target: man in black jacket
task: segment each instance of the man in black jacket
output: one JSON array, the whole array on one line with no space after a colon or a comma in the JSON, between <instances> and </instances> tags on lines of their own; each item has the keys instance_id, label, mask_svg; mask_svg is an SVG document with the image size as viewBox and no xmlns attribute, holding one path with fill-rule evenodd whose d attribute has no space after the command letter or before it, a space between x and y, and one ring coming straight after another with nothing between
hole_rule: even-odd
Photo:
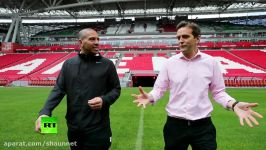
<instances>
[{"instance_id":1,"label":"man in black jacket","mask_svg":"<svg viewBox=\"0 0 266 150\"><path fill-rule=\"evenodd\" d=\"M110 105L116 101L120 95L121 88L115 66L112 61L101 56L98 51L99 37L95 30L88 28L80 31L79 34L79 42L81 50L78 56L66 60L63 65L55 85L43 108L39 113L39 116L36 122L35 130L40 133L40 123L41 117L48 116L52 116L53 109L58 105L65 95L67 95L67 110L66 117L68 129L68 138L69 142L75 142L78 144L70 147L73 150L107 150L111 144L111 133L109 113Z\"/></svg>"}]
</instances>

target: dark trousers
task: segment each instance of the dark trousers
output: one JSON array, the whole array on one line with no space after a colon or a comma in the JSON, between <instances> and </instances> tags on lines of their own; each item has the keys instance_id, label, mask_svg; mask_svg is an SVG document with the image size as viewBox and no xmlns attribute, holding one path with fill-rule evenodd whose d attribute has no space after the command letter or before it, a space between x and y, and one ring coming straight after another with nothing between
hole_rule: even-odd
<instances>
[{"instance_id":1,"label":"dark trousers","mask_svg":"<svg viewBox=\"0 0 266 150\"><path fill-rule=\"evenodd\" d=\"M72 131L68 130L68 138L70 145L71 150L108 150L111 145L111 139L109 138L102 138L92 137L91 134L87 134L83 132L77 131Z\"/></svg>"},{"instance_id":2,"label":"dark trousers","mask_svg":"<svg viewBox=\"0 0 266 150\"><path fill-rule=\"evenodd\" d=\"M168 116L166 123L164 127L164 131L165 150L187 150L189 145L191 145L192 149L195 150L215 150L217 149L216 136L216 130L211 120L211 118L206 118L194 121L192 121L181 119L170 117Z\"/></svg>"}]
</instances>

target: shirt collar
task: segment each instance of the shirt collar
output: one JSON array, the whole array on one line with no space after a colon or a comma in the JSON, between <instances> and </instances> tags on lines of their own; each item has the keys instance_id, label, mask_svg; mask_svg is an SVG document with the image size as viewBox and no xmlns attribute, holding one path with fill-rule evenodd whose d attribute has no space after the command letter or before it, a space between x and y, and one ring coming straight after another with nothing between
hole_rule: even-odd
<instances>
[{"instance_id":1,"label":"shirt collar","mask_svg":"<svg viewBox=\"0 0 266 150\"><path fill-rule=\"evenodd\" d=\"M183 54L181 51L177 56L179 59L191 60L199 57L203 54L202 53L198 48L198 50L195 56L190 59L186 58Z\"/></svg>"}]
</instances>

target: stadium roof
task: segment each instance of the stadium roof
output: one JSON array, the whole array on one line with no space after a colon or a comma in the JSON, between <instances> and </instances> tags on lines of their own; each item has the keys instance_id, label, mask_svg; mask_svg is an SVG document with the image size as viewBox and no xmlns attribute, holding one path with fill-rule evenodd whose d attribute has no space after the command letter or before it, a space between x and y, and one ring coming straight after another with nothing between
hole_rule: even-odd
<instances>
[{"instance_id":1,"label":"stadium roof","mask_svg":"<svg viewBox=\"0 0 266 150\"><path fill-rule=\"evenodd\" d=\"M264 12L265 16L266 8L266 0L184 0L117 0L0 0L0 18L11 18L17 16L24 18L45 19L53 17L54 18L74 19L83 18L94 18L99 17L103 18L126 17L135 16L133 17L159 16L180 15L203 14L218 13L255 12Z\"/></svg>"}]
</instances>

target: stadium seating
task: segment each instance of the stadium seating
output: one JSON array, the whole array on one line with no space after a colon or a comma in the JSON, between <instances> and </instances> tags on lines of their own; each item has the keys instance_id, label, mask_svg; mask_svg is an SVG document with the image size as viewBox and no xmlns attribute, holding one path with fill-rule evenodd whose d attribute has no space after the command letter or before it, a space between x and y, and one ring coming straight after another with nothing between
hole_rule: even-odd
<instances>
[{"instance_id":1,"label":"stadium seating","mask_svg":"<svg viewBox=\"0 0 266 150\"><path fill-rule=\"evenodd\" d=\"M254 64L263 68L264 69L266 69L266 53L265 51L257 50L245 50L241 51L237 50L231 50L233 51L229 51L232 53L239 57L240 57Z\"/></svg>"},{"instance_id":2,"label":"stadium seating","mask_svg":"<svg viewBox=\"0 0 266 150\"><path fill-rule=\"evenodd\" d=\"M65 56L68 53L38 53L40 54L35 54L22 60L17 62L15 62L6 66L0 70L0 78L4 77L4 76L8 78L8 79L12 81L15 80L20 79L29 75L40 70L45 67L53 63L57 60Z\"/></svg>"},{"instance_id":3,"label":"stadium seating","mask_svg":"<svg viewBox=\"0 0 266 150\"><path fill-rule=\"evenodd\" d=\"M9 54L1 56L0 57L5 59L0 59L2 67L0 70L0 86L6 85L16 80L20 80L29 81L29 85L36 86L50 86L54 84L63 63L66 59L76 56L76 51L71 53L48 53L26 54ZM227 79L225 81L226 86L238 87L241 86L250 87L254 86L259 87L266 86L266 77L264 59L265 61L265 52L258 50L234 50L230 51L220 50L204 50L202 52L215 57L220 62L222 71ZM116 64L119 77L124 79L126 72L138 72L142 74L145 74L157 71L159 66L171 55L174 55L180 51L165 50L160 52L152 51L153 52L145 51L106 51L108 52L103 51L99 52L104 56L112 60Z\"/></svg>"},{"instance_id":4,"label":"stadium seating","mask_svg":"<svg viewBox=\"0 0 266 150\"><path fill-rule=\"evenodd\" d=\"M36 78L41 80L50 79L55 79L58 75L61 69L61 67L64 61L68 59L77 55L78 54L74 52L72 53L64 53L67 55L65 55L59 59L53 62L49 65L32 74L28 75L28 78L32 79L36 79Z\"/></svg>"},{"instance_id":5,"label":"stadium seating","mask_svg":"<svg viewBox=\"0 0 266 150\"><path fill-rule=\"evenodd\" d=\"M33 54L26 53L28 54L22 54L10 53L12 54L7 54L0 56L0 69L4 67L5 66L6 66L15 62L19 62L21 60L31 56Z\"/></svg>"},{"instance_id":6,"label":"stadium seating","mask_svg":"<svg viewBox=\"0 0 266 150\"><path fill-rule=\"evenodd\" d=\"M223 69L222 72L223 72L225 76L232 76L253 77L251 76L258 77L264 77L265 75L265 71L253 64L245 60L235 56L228 52L223 50L222 51L212 50L214 51L209 50L211 51L202 51L205 53L215 57L219 60L224 67L221 69ZM255 55L254 57L256 57Z\"/></svg>"},{"instance_id":7,"label":"stadium seating","mask_svg":"<svg viewBox=\"0 0 266 150\"><path fill-rule=\"evenodd\" d=\"M133 57L132 60L129 61L125 60L123 60L127 63L126 64L125 66L118 67L121 68L130 68L130 70L153 70L152 61L152 57L150 56L142 56L140 57Z\"/></svg>"},{"instance_id":8,"label":"stadium seating","mask_svg":"<svg viewBox=\"0 0 266 150\"><path fill-rule=\"evenodd\" d=\"M115 57L117 52L107 52L105 56L105 57L110 58L114 58Z\"/></svg>"},{"instance_id":9,"label":"stadium seating","mask_svg":"<svg viewBox=\"0 0 266 150\"><path fill-rule=\"evenodd\" d=\"M225 84L226 86L235 87L265 87L266 85L266 80L225 80Z\"/></svg>"},{"instance_id":10,"label":"stadium seating","mask_svg":"<svg viewBox=\"0 0 266 150\"><path fill-rule=\"evenodd\" d=\"M8 80L2 79L0 79L0 86L4 86L8 84Z\"/></svg>"}]
</instances>

